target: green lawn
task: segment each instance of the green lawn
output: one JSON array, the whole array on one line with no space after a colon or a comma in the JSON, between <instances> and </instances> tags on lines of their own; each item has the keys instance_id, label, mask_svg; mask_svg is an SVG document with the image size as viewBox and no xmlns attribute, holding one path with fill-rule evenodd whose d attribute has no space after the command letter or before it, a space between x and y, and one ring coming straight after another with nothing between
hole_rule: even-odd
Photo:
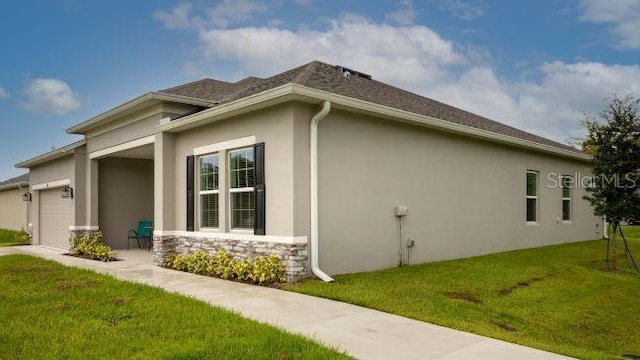
<instances>
[{"instance_id":1,"label":"green lawn","mask_svg":"<svg viewBox=\"0 0 640 360\"><path fill-rule=\"evenodd\" d=\"M4 229L0 229L0 247L4 246L8 246L17 245L18 241L16 239L16 235L19 233L16 231Z\"/></svg>"},{"instance_id":2,"label":"green lawn","mask_svg":"<svg viewBox=\"0 0 640 360\"><path fill-rule=\"evenodd\" d=\"M347 357L300 336L290 334L270 326L258 323L190 298L168 293L160 289L116 280L111 277L80 269L65 267L54 262L21 255L0 256L0 358L26 359L67 358L89 359L97 358L134 359L192 359L215 358L240 359L327 359Z\"/></svg>"},{"instance_id":3,"label":"green lawn","mask_svg":"<svg viewBox=\"0 0 640 360\"><path fill-rule=\"evenodd\" d=\"M466 259L425 264L374 272L335 276L336 283L325 283L315 280L307 280L299 284L287 286L287 290L334 299L449 327L480 334L575 357L589 359L611 359L627 354L640 355L640 276L631 273L624 258L619 259L620 273L603 272L604 241L590 241L571 244L516 251ZM640 227L626 227L626 231L636 258L640 261Z\"/></svg>"}]
</instances>

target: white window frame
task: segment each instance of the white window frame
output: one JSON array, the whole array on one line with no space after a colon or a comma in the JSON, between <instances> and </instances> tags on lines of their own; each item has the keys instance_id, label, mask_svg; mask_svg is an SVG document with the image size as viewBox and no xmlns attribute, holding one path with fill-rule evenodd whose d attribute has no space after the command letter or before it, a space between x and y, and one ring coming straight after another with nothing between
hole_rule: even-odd
<instances>
[{"instance_id":1,"label":"white window frame","mask_svg":"<svg viewBox=\"0 0 640 360\"><path fill-rule=\"evenodd\" d=\"M244 233L253 233L254 229L244 228L234 228L233 225L234 221L233 217L232 200L231 193L249 192L253 193L255 189L254 187L232 188L231 185L231 180L230 176L231 172L231 159L232 153L240 151L249 149L252 151L255 149L251 146L236 148L227 150L227 158L226 173L228 184L228 191L229 195L227 200L227 204L228 226L229 230L233 232ZM255 183L255 163L254 165L254 185ZM255 162L255 152L254 154L254 164ZM255 214L255 206L254 208L254 216Z\"/></svg>"},{"instance_id":2,"label":"white window frame","mask_svg":"<svg viewBox=\"0 0 640 360\"><path fill-rule=\"evenodd\" d=\"M572 186L568 187L569 192L569 196L567 197L564 196L564 188L565 190L564 183L565 179L570 179L572 185L573 183L573 177L566 175L561 177L561 195L562 199L561 218L564 223L571 223L573 220L573 203L572 199L573 195ZM565 200L569 202L569 219L564 219L564 204Z\"/></svg>"},{"instance_id":3,"label":"white window frame","mask_svg":"<svg viewBox=\"0 0 640 360\"><path fill-rule=\"evenodd\" d=\"M214 190L201 190L201 159L212 156L218 156L218 165L220 161L220 152L214 152L197 156L197 179L196 184L198 191L197 204L198 224L198 228L204 231L219 231L221 222L220 215L220 180L221 173L219 167L218 176L218 189ZM218 227L203 227L202 220L202 203L201 196L210 194L218 194Z\"/></svg>"},{"instance_id":4,"label":"white window frame","mask_svg":"<svg viewBox=\"0 0 640 360\"><path fill-rule=\"evenodd\" d=\"M540 175L539 171L531 170L526 170L525 189L525 198L526 196L525 205L525 218L526 224L530 225L534 225L539 223L539 183ZM531 199L535 200L535 221L529 221L527 218L527 202ZM536 178L535 195L528 195L527 191L528 189L528 185L527 183L529 174L534 174Z\"/></svg>"}]
</instances>

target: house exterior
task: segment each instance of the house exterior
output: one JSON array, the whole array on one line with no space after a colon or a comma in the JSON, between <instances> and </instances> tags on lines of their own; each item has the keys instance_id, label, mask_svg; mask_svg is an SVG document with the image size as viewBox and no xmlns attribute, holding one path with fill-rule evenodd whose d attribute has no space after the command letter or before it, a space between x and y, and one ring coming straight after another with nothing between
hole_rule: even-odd
<instances>
[{"instance_id":1,"label":"house exterior","mask_svg":"<svg viewBox=\"0 0 640 360\"><path fill-rule=\"evenodd\" d=\"M117 248L126 248L126 233L141 220L154 220L153 262L161 266L171 253L223 249L240 258L274 254L283 259L290 279L312 275L331 281L330 274L365 271L417 263L596 238L601 236L602 222L582 198L581 177L590 175L590 157L575 149L377 81L356 71L315 61L268 78L249 78L233 83L207 79L146 94L68 129L67 133L85 136L83 140L16 165L31 170L34 243L64 250L69 247L68 235L103 230L105 243Z\"/></svg>"},{"instance_id":2,"label":"house exterior","mask_svg":"<svg viewBox=\"0 0 640 360\"><path fill-rule=\"evenodd\" d=\"M9 179L0 183L0 229L6 229L18 231L23 230L28 230L29 218L29 213L30 202L28 201L30 196L29 189L29 178L28 173L20 176ZM23 198L27 193L27 199Z\"/></svg>"}]
</instances>

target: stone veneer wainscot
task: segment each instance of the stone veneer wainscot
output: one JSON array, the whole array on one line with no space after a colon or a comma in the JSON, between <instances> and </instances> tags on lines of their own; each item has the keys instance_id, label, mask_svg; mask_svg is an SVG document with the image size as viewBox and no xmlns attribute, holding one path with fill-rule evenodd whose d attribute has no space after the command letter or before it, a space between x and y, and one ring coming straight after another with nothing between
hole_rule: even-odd
<instances>
[{"instance_id":1,"label":"stone veneer wainscot","mask_svg":"<svg viewBox=\"0 0 640 360\"><path fill-rule=\"evenodd\" d=\"M229 255L239 260L253 260L257 257L266 257L273 254L280 258L284 264L287 281L296 281L309 275L308 252L306 243L298 244L290 244L248 240L222 239L186 236L160 235L154 235L153 252L153 258L156 265L164 266L172 253L191 254L201 250L205 251L212 255L223 248Z\"/></svg>"}]
</instances>

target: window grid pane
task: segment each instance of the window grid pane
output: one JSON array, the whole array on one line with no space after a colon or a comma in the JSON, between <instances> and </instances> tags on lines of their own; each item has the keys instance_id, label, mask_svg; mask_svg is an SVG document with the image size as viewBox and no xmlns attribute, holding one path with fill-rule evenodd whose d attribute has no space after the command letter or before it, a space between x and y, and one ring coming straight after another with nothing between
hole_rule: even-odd
<instances>
[{"instance_id":1,"label":"window grid pane","mask_svg":"<svg viewBox=\"0 0 640 360\"><path fill-rule=\"evenodd\" d=\"M253 187L255 183L253 148L243 149L230 152L230 165L229 169L230 181L230 189L240 188Z\"/></svg>"},{"instance_id":2,"label":"window grid pane","mask_svg":"<svg viewBox=\"0 0 640 360\"><path fill-rule=\"evenodd\" d=\"M231 193L231 206L232 228L243 229L254 229L254 193L252 192L235 192Z\"/></svg>"},{"instance_id":3,"label":"window grid pane","mask_svg":"<svg viewBox=\"0 0 640 360\"><path fill-rule=\"evenodd\" d=\"M562 208L563 214L563 221L567 221L571 220L571 201L569 200L563 200L563 210Z\"/></svg>"},{"instance_id":4,"label":"window grid pane","mask_svg":"<svg viewBox=\"0 0 640 360\"><path fill-rule=\"evenodd\" d=\"M537 199L527 198L526 201L526 221L529 222L536 222L537 220Z\"/></svg>"},{"instance_id":5,"label":"window grid pane","mask_svg":"<svg viewBox=\"0 0 640 360\"><path fill-rule=\"evenodd\" d=\"M218 182L218 175L219 171L218 166L218 155L209 155L211 156L200 157L200 191L217 190L219 185Z\"/></svg>"},{"instance_id":6,"label":"window grid pane","mask_svg":"<svg viewBox=\"0 0 640 360\"><path fill-rule=\"evenodd\" d=\"M219 203L218 194L205 194L201 196L201 228L219 228Z\"/></svg>"},{"instance_id":7,"label":"window grid pane","mask_svg":"<svg viewBox=\"0 0 640 360\"><path fill-rule=\"evenodd\" d=\"M536 196L537 194L537 175L536 173L528 172L527 175L526 184L527 190L526 188L527 193L525 194L528 196Z\"/></svg>"}]
</instances>

